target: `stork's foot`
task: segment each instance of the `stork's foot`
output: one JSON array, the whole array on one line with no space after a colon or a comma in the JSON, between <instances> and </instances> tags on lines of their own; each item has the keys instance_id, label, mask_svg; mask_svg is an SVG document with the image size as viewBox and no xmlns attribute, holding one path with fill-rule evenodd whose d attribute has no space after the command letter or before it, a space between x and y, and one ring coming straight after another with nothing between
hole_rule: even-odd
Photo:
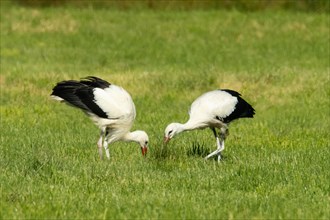
<instances>
[{"instance_id":1,"label":"stork's foot","mask_svg":"<svg viewBox=\"0 0 330 220\"><path fill-rule=\"evenodd\" d=\"M105 148L105 150L107 159L110 160L110 153L108 147L107 146L103 148Z\"/></svg>"},{"instance_id":2,"label":"stork's foot","mask_svg":"<svg viewBox=\"0 0 330 220\"><path fill-rule=\"evenodd\" d=\"M103 146L105 150L107 159L110 160L110 154L108 146L108 144L107 140L104 140Z\"/></svg>"},{"instance_id":3,"label":"stork's foot","mask_svg":"<svg viewBox=\"0 0 330 220\"><path fill-rule=\"evenodd\" d=\"M217 161L220 162L222 158L221 153L220 151L217 155Z\"/></svg>"},{"instance_id":4,"label":"stork's foot","mask_svg":"<svg viewBox=\"0 0 330 220\"><path fill-rule=\"evenodd\" d=\"M205 161L206 160L216 155L217 155L218 159L219 162L221 159L221 151L222 150L218 149L216 150L205 157Z\"/></svg>"},{"instance_id":5,"label":"stork's foot","mask_svg":"<svg viewBox=\"0 0 330 220\"><path fill-rule=\"evenodd\" d=\"M204 158L206 160L214 156L217 156L217 160L219 163L222 159L222 157L221 153L223 149L224 148L218 148L218 149L214 151L208 155Z\"/></svg>"},{"instance_id":6,"label":"stork's foot","mask_svg":"<svg viewBox=\"0 0 330 220\"><path fill-rule=\"evenodd\" d=\"M100 159L101 161L103 158L103 156L102 147L100 147L102 148L98 147L98 151Z\"/></svg>"}]
</instances>

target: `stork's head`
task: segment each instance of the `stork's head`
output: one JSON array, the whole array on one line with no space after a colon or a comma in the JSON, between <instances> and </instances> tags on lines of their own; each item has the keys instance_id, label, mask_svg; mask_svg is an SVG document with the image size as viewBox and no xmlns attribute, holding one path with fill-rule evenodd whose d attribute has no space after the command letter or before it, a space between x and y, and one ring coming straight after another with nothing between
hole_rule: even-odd
<instances>
[{"instance_id":1,"label":"stork's head","mask_svg":"<svg viewBox=\"0 0 330 220\"><path fill-rule=\"evenodd\" d=\"M172 123L168 125L165 130L164 142L167 143L171 140L174 136L182 131L182 124L178 123Z\"/></svg>"},{"instance_id":2,"label":"stork's head","mask_svg":"<svg viewBox=\"0 0 330 220\"><path fill-rule=\"evenodd\" d=\"M134 132L136 136L135 140L138 142L141 148L142 155L145 156L146 156L148 148L149 139L147 133L145 131L141 131L139 130Z\"/></svg>"}]
</instances>

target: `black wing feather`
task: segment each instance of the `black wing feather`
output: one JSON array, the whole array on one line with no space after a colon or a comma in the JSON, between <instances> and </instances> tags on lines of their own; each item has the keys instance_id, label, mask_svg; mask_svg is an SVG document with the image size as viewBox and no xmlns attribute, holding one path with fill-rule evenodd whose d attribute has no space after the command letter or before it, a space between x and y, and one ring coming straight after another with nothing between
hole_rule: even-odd
<instances>
[{"instance_id":1,"label":"black wing feather","mask_svg":"<svg viewBox=\"0 0 330 220\"><path fill-rule=\"evenodd\" d=\"M102 118L109 118L107 114L95 103L94 94L94 88L101 88L103 89L109 87L111 84L103 80L96 77L87 77L79 81L71 80L59 82L53 89L52 95L57 96L63 99L69 104L82 110L87 113L92 113Z\"/></svg>"},{"instance_id":2,"label":"black wing feather","mask_svg":"<svg viewBox=\"0 0 330 220\"><path fill-rule=\"evenodd\" d=\"M90 76L86 77L82 79L81 79L80 83L87 85L88 87L99 88L103 89L108 88L111 84L108 82L104 80L94 76Z\"/></svg>"},{"instance_id":3,"label":"black wing feather","mask_svg":"<svg viewBox=\"0 0 330 220\"><path fill-rule=\"evenodd\" d=\"M89 112L90 110L82 101L76 94L77 90L81 89L82 85L78 82L73 80L68 80L70 81L64 81L57 83L57 84L53 89L52 96L57 96L65 100L67 103L79 108L85 111Z\"/></svg>"},{"instance_id":4,"label":"black wing feather","mask_svg":"<svg viewBox=\"0 0 330 220\"><path fill-rule=\"evenodd\" d=\"M238 101L233 112L228 116L226 118L222 118L225 123L228 123L236 119L241 118L253 118L253 117L255 113L255 109L247 102L242 98L241 99L241 94L235 91L227 89L221 89L221 91L224 91L230 94L238 99Z\"/></svg>"}]
</instances>

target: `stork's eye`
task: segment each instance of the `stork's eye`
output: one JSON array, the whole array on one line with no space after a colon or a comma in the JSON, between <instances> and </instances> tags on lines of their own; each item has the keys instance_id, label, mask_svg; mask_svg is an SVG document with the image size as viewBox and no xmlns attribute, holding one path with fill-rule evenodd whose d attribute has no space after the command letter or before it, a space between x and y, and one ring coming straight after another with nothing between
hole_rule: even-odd
<instances>
[{"instance_id":1,"label":"stork's eye","mask_svg":"<svg viewBox=\"0 0 330 220\"><path fill-rule=\"evenodd\" d=\"M167 133L170 135L173 131L174 130L171 130Z\"/></svg>"},{"instance_id":2,"label":"stork's eye","mask_svg":"<svg viewBox=\"0 0 330 220\"><path fill-rule=\"evenodd\" d=\"M148 143L148 141L145 141L145 145L149 144Z\"/></svg>"}]
</instances>

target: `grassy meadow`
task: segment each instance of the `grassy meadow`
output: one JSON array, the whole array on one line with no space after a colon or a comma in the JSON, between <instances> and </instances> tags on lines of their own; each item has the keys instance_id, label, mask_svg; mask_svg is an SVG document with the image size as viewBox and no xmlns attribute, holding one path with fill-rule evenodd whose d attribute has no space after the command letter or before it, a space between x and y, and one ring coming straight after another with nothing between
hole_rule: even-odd
<instances>
[{"instance_id":1,"label":"grassy meadow","mask_svg":"<svg viewBox=\"0 0 330 220\"><path fill-rule=\"evenodd\" d=\"M330 41L329 30L329 14L305 13L282 11L265 11L246 13L233 10L129 10L62 7L52 8L35 8L1 3L1 75L0 79L1 95L1 135L0 178L1 186L0 219L81 219L299 219L330 219L329 168L330 95L329 76ZM51 100L49 96L56 81L76 79L89 75L101 77L128 90L134 99L137 110L137 117L133 128L147 131L150 139L148 157L143 160L139 147L132 143L116 143L110 146L111 160L99 161L96 144L100 131L81 111ZM182 133L166 146L162 144L165 126L171 122L185 122L188 118L188 109L193 100L204 92L220 88L236 89L256 110L255 119L240 119L231 124L223 160L219 164L214 160L205 161L202 157L217 147L210 129Z\"/></svg>"}]
</instances>

